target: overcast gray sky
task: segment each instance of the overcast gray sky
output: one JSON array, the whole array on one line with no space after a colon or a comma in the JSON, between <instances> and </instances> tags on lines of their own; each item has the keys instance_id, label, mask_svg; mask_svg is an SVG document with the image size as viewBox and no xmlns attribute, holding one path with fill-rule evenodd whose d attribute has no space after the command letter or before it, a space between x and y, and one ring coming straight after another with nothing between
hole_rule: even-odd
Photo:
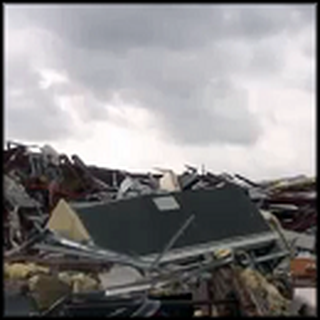
<instances>
[{"instance_id":1,"label":"overcast gray sky","mask_svg":"<svg viewBox=\"0 0 320 320\"><path fill-rule=\"evenodd\" d=\"M42 144L48 143L58 150L70 154L76 153L86 162L103 166L136 170L149 170L155 167L169 167L181 172L185 163L201 167L201 163L214 172L242 173L252 178L264 178L300 174L315 174L316 107L315 102L315 5L131 5L5 5L5 139Z\"/></svg>"}]
</instances>

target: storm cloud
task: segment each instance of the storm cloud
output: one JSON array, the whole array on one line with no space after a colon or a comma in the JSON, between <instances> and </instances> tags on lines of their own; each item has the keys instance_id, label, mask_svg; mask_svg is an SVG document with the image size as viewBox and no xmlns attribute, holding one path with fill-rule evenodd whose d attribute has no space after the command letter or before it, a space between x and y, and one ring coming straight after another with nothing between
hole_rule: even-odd
<instances>
[{"instance_id":1,"label":"storm cloud","mask_svg":"<svg viewBox=\"0 0 320 320\"><path fill-rule=\"evenodd\" d=\"M95 5L5 5L5 56L6 132L8 136L36 140L50 139L57 140L77 135L80 124L114 122L113 112L114 107L124 110L128 107L146 111L151 126L155 127L163 139L179 146L200 146L219 145L254 146L264 137L266 128L259 112L250 102L252 98L251 83L280 83L311 95L314 94L315 72L315 6L310 5ZM300 77L292 73L288 58L294 45L305 65ZM65 77L65 81L52 81L47 89L42 88L43 70L50 70ZM68 102L63 109L58 103L62 99ZM73 111L77 116L70 116Z\"/></svg>"}]
</instances>

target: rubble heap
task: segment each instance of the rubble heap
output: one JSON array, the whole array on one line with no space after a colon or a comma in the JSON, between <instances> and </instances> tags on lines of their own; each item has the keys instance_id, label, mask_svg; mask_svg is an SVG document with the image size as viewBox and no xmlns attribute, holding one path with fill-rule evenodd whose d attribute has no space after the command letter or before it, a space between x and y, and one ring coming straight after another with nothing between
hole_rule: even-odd
<instances>
[{"instance_id":1,"label":"rubble heap","mask_svg":"<svg viewBox=\"0 0 320 320\"><path fill-rule=\"evenodd\" d=\"M120 316L210 316L235 315L252 316L287 315L302 313L313 314L316 308L309 304L299 305L295 299L296 286L314 288L316 281L316 223L317 219L315 179L299 176L294 178L256 183L240 175L201 173L189 165L183 174L177 175L171 170L158 169L158 174L140 174L88 166L76 154L70 157L60 154L49 145L41 147L8 143L4 155L4 206L5 304L6 314L25 314L73 316L77 315Z\"/></svg>"}]
</instances>

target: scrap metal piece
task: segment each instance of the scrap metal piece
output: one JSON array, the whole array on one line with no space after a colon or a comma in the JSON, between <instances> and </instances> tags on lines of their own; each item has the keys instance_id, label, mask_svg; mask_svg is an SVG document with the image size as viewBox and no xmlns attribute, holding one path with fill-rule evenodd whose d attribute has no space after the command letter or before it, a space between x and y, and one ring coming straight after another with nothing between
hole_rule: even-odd
<instances>
[{"instance_id":1,"label":"scrap metal piece","mask_svg":"<svg viewBox=\"0 0 320 320\"><path fill-rule=\"evenodd\" d=\"M235 174L235 177L243 181L247 184L251 186L251 187L260 188L262 187L258 184L243 176L239 174Z\"/></svg>"},{"instance_id":2,"label":"scrap metal piece","mask_svg":"<svg viewBox=\"0 0 320 320\"><path fill-rule=\"evenodd\" d=\"M131 316L132 317L149 317L154 316L161 306L161 302L157 300L155 300L145 299L142 304Z\"/></svg>"},{"instance_id":3,"label":"scrap metal piece","mask_svg":"<svg viewBox=\"0 0 320 320\"><path fill-rule=\"evenodd\" d=\"M150 264L146 262L136 259L124 254L120 254L109 250L102 249L93 245L83 244L73 241L67 239L62 237L57 234L47 230L46 235L42 242L34 244L34 248L54 252L63 252L77 256L90 257L93 259L104 261L112 263L117 263L125 265L132 266L138 270L149 270Z\"/></svg>"},{"instance_id":4,"label":"scrap metal piece","mask_svg":"<svg viewBox=\"0 0 320 320\"><path fill-rule=\"evenodd\" d=\"M207 270L213 270L222 266L230 264L233 260L233 257L229 257L224 259L219 260L207 261L203 263L198 263L190 268L186 270L174 270L170 271L165 274L158 274L154 277L142 279L135 282L123 285L120 285L109 287L105 291L105 296L111 297L120 296L130 294L142 294L147 292L153 289L154 290L159 289L170 286L174 283L186 283L197 277L201 274Z\"/></svg>"}]
</instances>

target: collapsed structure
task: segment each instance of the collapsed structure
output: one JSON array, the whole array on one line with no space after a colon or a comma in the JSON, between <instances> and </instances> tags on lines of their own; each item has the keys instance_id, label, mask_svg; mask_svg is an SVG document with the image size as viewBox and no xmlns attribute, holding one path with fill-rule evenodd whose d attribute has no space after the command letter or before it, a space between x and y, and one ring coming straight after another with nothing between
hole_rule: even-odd
<instances>
[{"instance_id":1,"label":"collapsed structure","mask_svg":"<svg viewBox=\"0 0 320 320\"><path fill-rule=\"evenodd\" d=\"M77 156L61 155L50 146L45 146L33 152L33 147L8 142L4 155L4 233L6 314L16 313L18 300L21 305L20 312L44 315L160 316L235 315L256 316L296 314L302 312L315 314L315 306L294 303L296 286L314 288L316 281L316 197L315 180L303 176L275 181L256 183L240 175L201 173L191 166L180 176L169 170L159 170L158 174L137 174L88 166Z\"/></svg>"}]
</instances>

